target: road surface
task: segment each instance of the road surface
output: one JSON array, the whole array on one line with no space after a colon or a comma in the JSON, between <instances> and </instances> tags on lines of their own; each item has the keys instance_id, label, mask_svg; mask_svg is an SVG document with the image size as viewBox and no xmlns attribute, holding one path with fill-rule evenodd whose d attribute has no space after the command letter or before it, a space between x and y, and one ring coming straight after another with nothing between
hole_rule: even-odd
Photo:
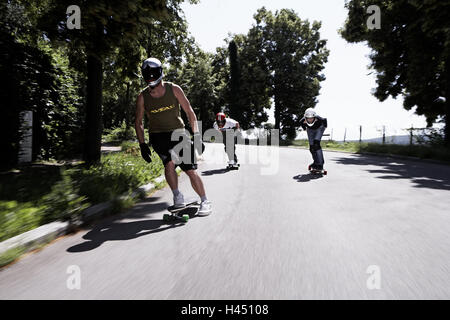
<instances>
[{"instance_id":1,"label":"road surface","mask_svg":"<svg viewBox=\"0 0 450 320\"><path fill-rule=\"evenodd\" d=\"M225 158L222 145L209 144L199 169L207 189L207 195L213 203L214 213L207 217L194 217L186 224L166 224L162 219L165 209L173 200L168 188L156 192L127 212L98 222L94 227L57 240L39 252L28 255L0 272L0 299L436 299L450 299L450 166L370 156L325 152L326 164L329 174L326 178L307 175L306 168L311 161L309 151L304 149L238 146L238 156L243 160L239 171L224 172ZM186 199L195 197L185 174L180 178L180 188Z\"/></svg>"}]
</instances>

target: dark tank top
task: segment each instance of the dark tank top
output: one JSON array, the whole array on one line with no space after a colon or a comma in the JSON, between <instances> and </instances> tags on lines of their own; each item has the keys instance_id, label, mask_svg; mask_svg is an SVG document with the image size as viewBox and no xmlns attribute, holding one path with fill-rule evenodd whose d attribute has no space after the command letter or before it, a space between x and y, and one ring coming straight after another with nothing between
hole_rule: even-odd
<instances>
[{"instance_id":1,"label":"dark tank top","mask_svg":"<svg viewBox=\"0 0 450 320\"><path fill-rule=\"evenodd\" d=\"M185 127L185 125L181 117L180 105L173 92L173 84L169 82L164 82L165 90L165 94L161 97L157 98L151 97L148 86L142 93L144 100L145 111L149 121L149 133L171 132L177 129L181 129Z\"/></svg>"}]
</instances>

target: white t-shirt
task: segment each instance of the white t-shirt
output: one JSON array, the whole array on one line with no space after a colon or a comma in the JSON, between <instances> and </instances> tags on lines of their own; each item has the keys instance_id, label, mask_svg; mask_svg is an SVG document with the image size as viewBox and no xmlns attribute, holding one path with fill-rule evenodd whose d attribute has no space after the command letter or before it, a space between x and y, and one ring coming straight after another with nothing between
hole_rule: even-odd
<instances>
[{"instance_id":1,"label":"white t-shirt","mask_svg":"<svg viewBox=\"0 0 450 320\"><path fill-rule=\"evenodd\" d=\"M238 123L237 121L230 118L225 118L225 123L223 127L221 128L220 129L230 129L235 128ZM219 130L217 122L214 122L213 126L214 128L215 129Z\"/></svg>"}]
</instances>

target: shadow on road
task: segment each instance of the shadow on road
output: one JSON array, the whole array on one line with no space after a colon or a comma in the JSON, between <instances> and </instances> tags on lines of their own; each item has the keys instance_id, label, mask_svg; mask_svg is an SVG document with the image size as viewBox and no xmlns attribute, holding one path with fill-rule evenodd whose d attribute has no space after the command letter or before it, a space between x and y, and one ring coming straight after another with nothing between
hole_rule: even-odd
<instances>
[{"instance_id":1,"label":"shadow on road","mask_svg":"<svg viewBox=\"0 0 450 320\"><path fill-rule=\"evenodd\" d=\"M419 188L450 190L450 166L438 164L413 161L399 159L360 155L356 155L352 157L338 158L332 159L337 163L346 165L375 166L379 167L379 169L370 168L365 170L374 174L378 174L377 178L384 179L408 179L415 184L414 187Z\"/></svg>"},{"instance_id":2,"label":"shadow on road","mask_svg":"<svg viewBox=\"0 0 450 320\"><path fill-rule=\"evenodd\" d=\"M317 180L318 179L323 178L323 175L317 174L313 174L310 173L306 174L302 174L292 177L298 182L308 182L313 180Z\"/></svg>"},{"instance_id":3,"label":"shadow on road","mask_svg":"<svg viewBox=\"0 0 450 320\"><path fill-rule=\"evenodd\" d=\"M208 176L216 174L223 174L228 172L231 171L225 168L222 169L218 169L212 170L202 171L202 175L204 176Z\"/></svg>"},{"instance_id":4,"label":"shadow on road","mask_svg":"<svg viewBox=\"0 0 450 320\"><path fill-rule=\"evenodd\" d=\"M104 243L108 241L121 241L134 239L151 234L160 232L179 227L186 223L176 221L172 222L167 222L161 219L151 219L126 222L121 222L122 219L141 219L153 214L160 213L165 213L166 209L169 205L165 202L154 203L156 198L149 198L139 203L125 214L121 214L116 217L112 217L101 222L96 225L87 233L83 237L86 241L71 247L67 249L67 252L73 253L90 251L99 247ZM196 217L197 208L190 207L182 211L181 214L189 214L191 219Z\"/></svg>"}]
</instances>

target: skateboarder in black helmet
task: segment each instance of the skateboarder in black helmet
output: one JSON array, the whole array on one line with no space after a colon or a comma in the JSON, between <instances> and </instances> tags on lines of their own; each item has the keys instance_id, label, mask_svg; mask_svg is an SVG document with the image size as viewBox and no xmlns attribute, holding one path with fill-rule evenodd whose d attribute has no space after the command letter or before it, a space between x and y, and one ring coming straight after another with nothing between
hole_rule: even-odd
<instances>
[{"instance_id":1,"label":"skateboarder in black helmet","mask_svg":"<svg viewBox=\"0 0 450 320\"><path fill-rule=\"evenodd\" d=\"M196 173L197 165L193 158L194 150L191 151L192 156L191 161L184 161L176 165L172 158L174 153L173 149L180 141L172 141L172 133L176 130L184 131L185 126L180 114L181 108L185 112L194 133L192 146L196 148L200 155L203 151L204 147L199 130L196 116L191 106L182 89L177 85L169 82L163 81L163 70L161 62L155 58L149 58L144 61L141 69L144 79L148 85L138 96L137 101L135 127L141 150L141 155L147 162L151 162L151 153L149 147L145 142L144 131L142 120L145 113L149 123L149 143L162 160L165 168L165 177L173 193L175 207L182 207L184 204L184 198L182 193L178 189L178 178L175 168L179 165L182 170L189 176L192 186L201 199L201 203L198 213L204 215L211 213L211 204L207 199L204 186L200 176Z\"/></svg>"},{"instance_id":2,"label":"skateboarder in black helmet","mask_svg":"<svg viewBox=\"0 0 450 320\"><path fill-rule=\"evenodd\" d=\"M307 133L310 147L310 151L313 158L313 162L310 166L311 169L319 170L323 170L324 160L322 149L320 144L324 132L327 127L327 119L319 116L317 114L313 108L308 108L305 112L304 117L300 121L301 126Z\"/></svg>"},{"instance_id":3,"label":"skateboarder in black helmet","mask_svg":"<svg viewBox=\"0 0 450 320\"><path fill-rule=\"evenodd\" d=\"M223 112L216 113L216 120L213 125L214 129L218 130L222 132L223 140L225 147L225 151L229 159L228 165L229 167L238 166L238 159L236 153L236 147L237 137L233 131L233 148L227 148L227 142L226 138L227 134L226 135L227 130L234 130L232 131L238 130L240 127L239 122L233 119L227 117Z\"/></svg>"}]
</instances>

